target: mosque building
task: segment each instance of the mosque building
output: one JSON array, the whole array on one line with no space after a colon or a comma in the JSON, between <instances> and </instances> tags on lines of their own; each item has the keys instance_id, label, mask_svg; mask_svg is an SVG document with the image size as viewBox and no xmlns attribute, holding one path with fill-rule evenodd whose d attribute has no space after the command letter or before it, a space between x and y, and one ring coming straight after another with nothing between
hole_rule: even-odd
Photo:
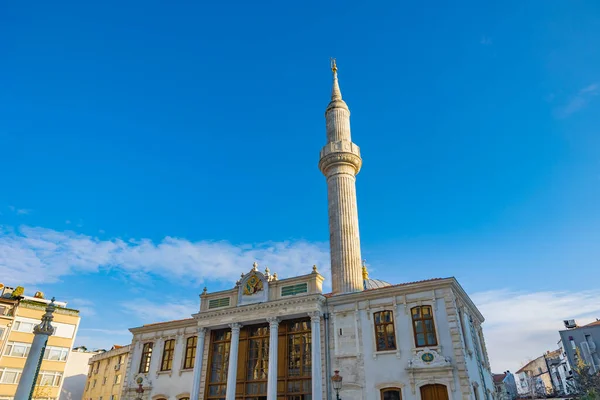
<instances>
[{"instance_id":1,"label":"mosque building","mask_svg":"<svg viewBox=\"0 0 600 400\"><path fill-rule=\"evenodd\" d=\"M261 271L256 263L228 290L202 293L199 311L187 319L146 325L130 329L133 335L121 399L174 400L406 400L491 400L494 386L481 325L485 319L454 277L395 284L369 278L361 257L355 178L362 165L359 147L351 140L350 111L341 94L335 61L332 62L333 86L331 100L325 111L327 142L320 152L319 168L327 179L332 293L322 293L324 278L316 267L307 267L308 274L282 279L268 269Z\"/></svg>"}]
</instances>

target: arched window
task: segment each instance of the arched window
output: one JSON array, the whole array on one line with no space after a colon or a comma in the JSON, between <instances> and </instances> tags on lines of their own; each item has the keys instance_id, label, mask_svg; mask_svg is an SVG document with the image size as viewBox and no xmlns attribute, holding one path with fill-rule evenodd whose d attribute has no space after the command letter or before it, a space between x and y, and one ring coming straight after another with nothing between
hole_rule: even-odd
<instances>
[{"instance_id":1,"label":"arched window","mask_svg":"<svg viewBox=\"0 0 600 400\"><path fill-rule=\"evenodd\" d=\"M377 347L377 351L396 350L395 332L394 325L393 315L392 311L382 311L374 313L374 323Z\"/></svg>"},{"instance_id":2,"label":"arched window","mask_svg":"<svg viewBox=\"0 0 600 400\"><path fill-rule=\"evenodd\" d=\"M386 388L381 390L381 400L402 400L401 391L399 388Z\"/></svg>"},{"instance_id":3,"label":"arched window","mask_svg":"<svg viewBox=\"0 0 600 400\"><path fill-rule=\"evenodd\" d=\"M416 346L418 347L437 346L437 341L435 331L434 321L431 306L419 306L411 308L411 311L415 341Z\"/></svg>"}]
</instances>

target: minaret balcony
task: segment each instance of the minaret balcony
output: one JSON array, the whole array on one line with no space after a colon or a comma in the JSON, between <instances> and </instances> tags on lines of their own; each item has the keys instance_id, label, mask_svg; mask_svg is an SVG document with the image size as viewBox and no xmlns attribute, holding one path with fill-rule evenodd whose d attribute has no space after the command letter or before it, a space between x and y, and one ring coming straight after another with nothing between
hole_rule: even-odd
<instances>
[{"instance_id":1,"label":"minaret balcony","mask_svg":"<svg viewBox=\"0 0 600 400\"><path fill-rule=\"evenodd\" d=\"M327 171L332 165L341 164L349 164L353 166L357 175L362 165L362 160L360 156L360 147L351 142L343 140L344 141L339 141L327 143L322 149L320 153L319 169L327 176Z\"/></svg>"}]
</instances>

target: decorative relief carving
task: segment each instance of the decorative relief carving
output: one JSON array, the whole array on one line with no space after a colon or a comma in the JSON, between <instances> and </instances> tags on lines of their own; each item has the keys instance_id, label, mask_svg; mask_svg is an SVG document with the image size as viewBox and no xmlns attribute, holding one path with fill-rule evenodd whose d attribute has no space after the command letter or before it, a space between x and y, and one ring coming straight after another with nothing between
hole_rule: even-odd
<instances>
[{"instance_id":1,"label":"decorative relief carving","mask_svg":"<svg viewBox=\"0 0 600 400\"><path fill-rule=\"evenodd\" d=\"M424 348L416 352L416 354L409 360L408 364L407 369L424 369L438 367L447 367L452 368L452 364L449 358L441 356L437 351L428 348Z\"/></svg>"}]
</instances>

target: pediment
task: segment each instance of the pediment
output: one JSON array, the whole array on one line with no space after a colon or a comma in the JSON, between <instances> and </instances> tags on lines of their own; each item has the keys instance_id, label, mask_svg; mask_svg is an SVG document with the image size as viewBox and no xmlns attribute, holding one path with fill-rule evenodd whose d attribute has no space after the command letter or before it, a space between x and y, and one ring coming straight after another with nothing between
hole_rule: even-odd
<instances>
[{"instance_id":1,"label":"pediment","mask_svg":"<svg viewBox=\"0 0 600 400\"><path fill-rule=\"evenodd\" d=\"M238 282L238 305L243 305L264 302L268 301L269 279L271 277L264 274L258 270L258 264L255 262L252 269L246 274L244 274ZM268 273L268 268L266 272Z\"/></svg>"}]
</instances>

